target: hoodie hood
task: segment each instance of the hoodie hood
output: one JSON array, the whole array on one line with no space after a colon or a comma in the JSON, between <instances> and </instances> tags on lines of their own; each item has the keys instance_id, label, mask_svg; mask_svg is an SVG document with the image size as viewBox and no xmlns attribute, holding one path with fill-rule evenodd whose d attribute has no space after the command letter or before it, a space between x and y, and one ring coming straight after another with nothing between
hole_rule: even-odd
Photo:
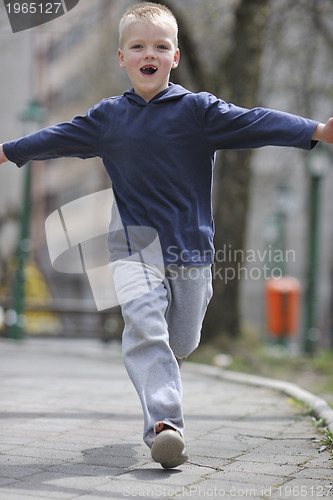
<instances>
[{"instance_id":1,"label":"hoodie hood","mask_svg":"<svg viewBox=\"0 0 333 500\"><path fill-rule=\"evenodd\" d=\"M132 101L141 106L146 106L152 104L156 104L164 101L168 101L172 100L177 99L187 94L191 94L191 91L187 90L180 85L176 84L169 83L168 89L167 88L156 95L151 101L147 102L140 96L136 94L133 88L131 90L124 92L124 96L128 99Z\"/></svg>"}]
</instances>

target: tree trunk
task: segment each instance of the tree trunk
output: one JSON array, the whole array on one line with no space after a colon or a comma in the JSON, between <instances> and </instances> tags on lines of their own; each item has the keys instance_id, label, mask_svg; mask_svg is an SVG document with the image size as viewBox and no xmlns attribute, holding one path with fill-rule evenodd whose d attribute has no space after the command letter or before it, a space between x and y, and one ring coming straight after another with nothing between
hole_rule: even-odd
<instances>
[{"instance_id":1,"label":"tree trunk","mask_svg":"<svg viewBox=\"0 0 333 500\"><path fill-rule=\"evenodd\" d=\"M228 56L219 59L218 54L212 55L216 60L215 71L211 74L204 69L194 37L186 22L186 17L177 8L177 3L169 0L158 1L172 9L178 20L180 28L180 43L182 58L186 59L186 64L190 78L195 88L211 91L222 98L244 107L255 108L259 85L263 37L269 11L269 0L241 0L236 10L232 44ZM251 151L223 151L216 165L214 182L215 188L214 214L216 229L215 245L217 250L243 250L245 241L246 223L250 182ZM231 262L216 262L214 266L214 295L205 320L203 338L210 341L226 334L230 336L239 334L239 288L238 265L241 263L239 257L240 252L236 252L235 259L232 254ZM178 69L173 75L173 79L182 83L182 72ZM226 279L233 275L235 279L230 279L227 284Z\"/></svg>"},{"instance_id":2,"label":"tree trunk","mask_svg":"<svg viewBox=\"0 0 333 500\"><path fill-rule=\"evenodd\" d=\"M213 268L214 282L214 295L206 316L203 338L210 341L215 340L224 335L233 336L238 335L240 331L239 288L242 273L239 268L243 267L242 256L245 240L248 204L251 175L251 168L252 151L225 151L220 155L215 167L215 187L214 214L216 230L215 245L217 252L217 258ZM236 13L233 43L229 55L223 63L220 73L224 74L224 80L226 87L223 91L223 98L243 107L251 108L257 106L256 102L260 80L260 71L264 28L266 24L268 11L268 0L241 0Z\"/></svg>"}]
</instances>

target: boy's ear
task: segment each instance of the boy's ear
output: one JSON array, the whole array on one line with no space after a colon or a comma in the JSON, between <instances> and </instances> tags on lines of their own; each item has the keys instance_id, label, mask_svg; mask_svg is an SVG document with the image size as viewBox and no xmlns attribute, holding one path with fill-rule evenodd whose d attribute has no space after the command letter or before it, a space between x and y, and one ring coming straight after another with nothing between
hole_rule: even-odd
<instances>
[{"instance_id":1,"label":"boy's ear","mask_svg":"<svg viewBox=\"0 0 333 500\"><path fill-rule=\"evenodd\" d=\"M121 68L125 68L125 65L124 56L120 48L118 50L118 58L119 64Z\"/></svg>"},{"instance_id":2,"label":"boy's ear","mask_svg":"<svg viewBox=\"0 0 333 500\"><path fill-rule=\"evenodd\" d=\"M180 52L179 48L178 48L174 56L174 60L172 64L172 68L174 69L177 68L180 60Z\"/></svg>"}]
</instances>

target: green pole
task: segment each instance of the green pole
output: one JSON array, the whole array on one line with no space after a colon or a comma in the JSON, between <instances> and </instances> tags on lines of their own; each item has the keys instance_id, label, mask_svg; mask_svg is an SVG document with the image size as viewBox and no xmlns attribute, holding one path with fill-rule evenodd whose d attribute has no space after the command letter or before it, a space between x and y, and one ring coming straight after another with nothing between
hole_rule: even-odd
<instances>
[{"instance_id":1,"label":"green pole","mask_svg":"<svg viewBox=\"0 0 333 500\"><path fill-rule=\"evenodd\" d=\"M275 196L276 216L278 221L279 231L279 235L277 249L281 251L282 255L282 259L279 265L282 277L287 274L287 264L285 260L287 247L287 223L288 215L292 208L292 193L290 189L286 183L283 182L277 186L275 190Z\"/></svg>"},{"instance_id":2,"label":"green pole","mask_svg":"<svg viewBox=\"0 0 333 500\"><path fill-rule=\"evenodd\" d=\"M327 171L329 170L331 161L330 156L330 149L327 149L325 144L319 142L312 154L308 158L308 170L310 177L309 210L308 243L307 280L305 303L305 321L304 344L304 351L313 356L318 338L317 317L318 295L318 272L319 252L320 230L320 204L322 180Z\"/></svg>"},{"instance_id":3,"label":"green pole","mask_svg":"<svg viewBox=\"0 0 333 500\"><path fill-rule=\"evenodd\" d=\"M23 193L23 197L20 216L20 226L19 239L16 254L16 267L12 289L12 298L10 319L10 323L7 327L6 332L7 337L17 340L23 339L24 335L24 316L23 316L25 305L25 276L24 272L25 264L29 256L30 246L29 238L31 205L30 200L31 170L31 165L29 162L25 167L24 176Z\"/></svg>"},{"instance_id":4,"label":"green pole","mask_svg":"<svg viewBox=\"0 0 333 500\"><path fill-rule=\"evenodd\" d=\"M307 281L305 316L305 331L304 348L306 353L310 354L314 354L317 338L317 295L318 273L319 232L320 206L320 197L322 176L311 174L310 181L310 196L309 219L308 250L308 258Z\"/></svg>"},{"instance_id":5,"label":"green pole","mask_svg":"<svg viewBox=\"0 0 333 500\"><path fill-rule=\"evenodd\" d=\"M280 268L282 276L286 276L287 272L285 259L287 247L287 238L286 234L287 224L287 215L284 213L280 213L279 215L280 231L280 249L282 253L282 259L280 263Z\"/></svg>"},{"instance_id":6,"label":"green pole","mask_svg":"<svg viewBox=\"0 0 333 500\"><path fill-rule=\"evenodd\" d=\"M24 168L24 173L22 202L19 223L19 239L16 254L16 267L12 287L12 299L11 308L7 313L7 322L6 335L7 337L19 340L24 337L24 316L23 316L25 305L25 276L24 274L25 264L28 258L30 250L30 239L29 241L30 227L31 203L30 198L31 176L31 161ZM26 129L25 133L31 133L33 128L42 124L45 120L45 111L36 100L32 100L27 105L20 117L21 122L26 124Z\"/></svg>"}]
</instances>

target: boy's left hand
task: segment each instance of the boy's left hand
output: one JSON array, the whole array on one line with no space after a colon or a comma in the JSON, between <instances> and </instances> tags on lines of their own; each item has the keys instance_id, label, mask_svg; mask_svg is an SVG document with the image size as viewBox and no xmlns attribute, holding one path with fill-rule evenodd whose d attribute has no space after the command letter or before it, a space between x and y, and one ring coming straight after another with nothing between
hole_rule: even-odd
<instances>
[{"instance_id":1,"label":"boy's left hand","mask_svg":"<svg viewBox=\"0 0 333 500\"><path fill-rule=\"evenodd\" d=\"M333 117L332 117L327 120L326 124L321 123L317 126L313 134L312 139L316 141L322 141L329 144L333 144Z\"/></svg>"}]
</instances>

